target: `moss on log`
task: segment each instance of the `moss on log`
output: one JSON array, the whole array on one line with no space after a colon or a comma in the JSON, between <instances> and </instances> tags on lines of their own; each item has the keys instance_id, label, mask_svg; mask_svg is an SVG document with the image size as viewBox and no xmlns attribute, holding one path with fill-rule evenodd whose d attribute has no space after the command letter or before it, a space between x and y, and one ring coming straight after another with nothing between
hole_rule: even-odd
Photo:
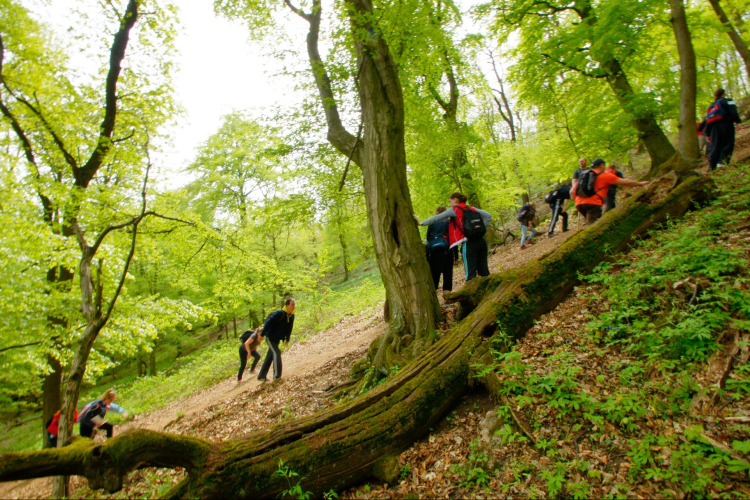
<instances>
[{"instance_id":1,"label":"moss on log","mask_svg":"<svg viewBox=\"0 0 750 500\"><path fill-rule=\"evenodd\" d=\"M287 486L283 479L274 476L280 460L303 477L302 488L319 496L332 489L340 490L374 476L388 478L393 475L390 460L423 435L464 395L472 382L470 365L489 361L489 347L499 335L516 339L522 336L537 317L555 307L576 284L579 272L587 272L613 252L624 250L633 239L668 219L682 216L693 204L705 202L714 195L712 182L703 178L690 178L671 191L658 183L630 198L623 206L605 215L601 221L567 241L557 249L516 270L474 281L453 297L466 302L469 314L439 341L404 367L399 373L359 398L319 413L276 426L272 430L216 445L194 438L142 431L121 435L100 446L83 439L64 449L0 455L0 480L59 475L85 475L93 488L118 489L127 471L144 466L181 467L188 469L188 479L168 492L168 497L226 498L276 498Z\"/></svg>"}]
</instances>

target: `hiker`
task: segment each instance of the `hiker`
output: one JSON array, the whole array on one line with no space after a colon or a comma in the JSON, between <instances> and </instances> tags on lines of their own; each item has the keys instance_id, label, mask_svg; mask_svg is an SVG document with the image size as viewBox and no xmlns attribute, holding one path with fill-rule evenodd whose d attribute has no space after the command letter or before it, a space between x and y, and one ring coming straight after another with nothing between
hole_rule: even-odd
<instances>
[{"instance_id":1,"label":"hiker","mask_svg":"<svg viewBox=\"0 0 750 500\"><path fill-rule=\"evenodd\" d=\"M255 373L255 368L261 357L257 350L264 338L260 329L254 330L247 330L240 336L241 344L239 348L240 366L237 377L237 383L243 382L243 375L249 355L253 357L250 373Z\"/></svg>"},{"instance_id":2,"label":"hiker","mask_svg":"<svg viewBox=\"0 0 750 500\"><path fill-rule=\"evenodd\" d=\"M258 380L263 381L267 381L267 375L272 363L274 368L274 380L280 379L282 374L282 363L281 352L279 348L279 343L284 341L286 347L290 339L295 317L294 312L296 304L293 298L287 298L282 309L272 312L267 318L264 324L260 335L264 336L269 348L258 375Z\"/></svg>"},{"instance_id":3,"label":"hiker","mask_svg":"<svg viewBox=\"0 0 750 500\"><path fill-rule=\"evenodd\" d=\"M605 213L615 208L616 206L616 197L617 185L614 184L609 186L605 200L605 203L603 213ZM608 167L610 168L605 169L605 172L616 175L619 178L624 178L624 174L613 167Z\"/></svg>"},{"instance_id":4,"label":"hiker","mask_svg":"<svg viewBox=\"0 0 750 500\"><path fill-rule=\"evenodd\" d=\"M528 203L521 207L516 218L520 223L522 236L521 237L521 249L525 250L527 247L526 243L531 241L537 233L537 231L534 227L534 219L536 215L535 203ZM527 237L529 228L531 226L531 235Z\"/></svg>"},{"instance_id":5,"label":"hiker","mask_svg":"<svg viewBox=\"0 0 750 500\"><path fill-rule=\"evenodd\" d=\"M574 179L571 193L574 197L576 208L580 215L586 218L587 224L592 224L602 216L602 210L609 187L613 184L626 187L640 187L648 185L649 181L638 181L618 177L613 173L604 172L606 162L602 159L595 159L591 164L591 168L582 170L577 179Z\"/></svg>"},{"instance_id":6,"label":"hiker","mask_svg":"<svg viewBox=\"0 0 750 500\"><path fill-rule=\"evenodd\" d=\"M455 247L451 250L449 242L450 220L441 220L428 226L426 238L427 244L427 254L428 260L436 291L438 288L441 274L443 278L443 292L448 292L452 291L454 256ZM446 207L440 206L435 210L435 216L446 211Z\"/></svg>"},{"instance_id":7,"label":"hiker","mask_svg":"<svg viewBox=\"0 0 750 500\"><path fill-rule=\"evenodd\" d=\"M568 224L567 201L571 198L570 193L570 186L563 184L563 185L547 194L545 197L545 202L548 203L552 212L552 218L548 230L548 237L554 237L554 229L560 216L562 217L562 232L568 232Z\"/></svg>"},{"instance_id":8,"label":"hiker","mask_svg":"<svg viewBox=\"0 0 750 500\"><path fill-rule=\"evenodd\" d=\"M489 276L488 259L488 248L484 236L487 226L491 219L491 213L466 205L467 197L461 193L455 192L450 195L449 200L451 208L420 223L416 215L413 216L419 225L428 226L442 220L450 218L449 231L449 248L452 249L461 245L461 253L465 270L465 280L469 281L477 276Z\"/></svg>"},{"instance_id":9,"label":"hiker","mask_svg":"<svg viewBox=\"0 0 750 500\"><path fill-rule=\"evenodd\" d=\"M723 88L718 88L714 94L715 102L710 106L707 111L705 132L711 143L711 152L709 156L709 169L713 170L724 167L731 159L734 147L735 137L735 124L741 122L736 104L732 99L725 97L725 92Z\"/></svg>"},{"instance_id":10,"label":"hiker","mask_svg":"<svg viewBox=\"0 0 750 500\"><path fill-rule=\"evenodd\" d=\"M86 405L81 411L78 420L80 424L80 435L84 437L92 438L94 433L94 429L104 429L108 438L113 437L113 425L103 419L109 409L123 415L123 419L129 416L125 409L114 403L117 394L111 389L107 389L100 398Z\"/></svg>"},{"instance_id":11,"label":"hiker","mask_svg":"<svg viewBox=\"0 0 750 500\"><path fill-rule=\"evenodd\" d=\"M577 168L574 172L572 179L576 180L580 174L580 172L586 169L587 167L587 159L585 158L580 158L578 162L579 164L579 168Z\"/></svg>"},{"instance_id":12,"label":"hiker","mask_svg":"<svg viewBox=\"0 0 750 500\"><path fill-rule=\"evenodd\" d=\"M57 411L46 423L46 427L48 438L52 448L57 448L57 440L59 432L59 422L61 414L61 411ZM74 411L74 422L78 421L79 415L78 411L76 408Z\"/></svg>"}]
</instances>

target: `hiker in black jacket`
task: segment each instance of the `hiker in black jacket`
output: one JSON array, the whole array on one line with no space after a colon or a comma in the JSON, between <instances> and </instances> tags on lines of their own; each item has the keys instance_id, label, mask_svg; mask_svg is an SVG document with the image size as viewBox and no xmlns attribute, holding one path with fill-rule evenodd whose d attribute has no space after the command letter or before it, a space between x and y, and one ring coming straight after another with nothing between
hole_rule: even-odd
<instances>
[{"instance_id":1,"label":"hiker in black jacket","mask_svg":"<svg viewBox=\"0 0 750 500\"><path fill-rule=\"evenodd\" d=\"M123 414L123 418L127 418L128 414L123 408L115 404L116 394L112 389L107 389L100 398L88 404L81 410L78 421L80 424L80 436L85 437L92 438L94 434L94 429L101 429L106 431L107 438L113 437L113 425L104 419L108 410Z\"/></svg>"},{"instance_id":2,"label":"hiker in black jacket","mask_svg":"<svg viewBox=\"0 0 750 500\"><path fill-rule=\"evenodd\" d=\"M436 291L438 287L441 275L443 276L443 291L448 292L452 291L454 257L455 248L449 250L449 229L450 221L446 219L429 225L427 231L427 247L428 259ZM445 206L438 206L435 213L437 215L446 211Z\"/></svg>"},{"instance_id":3,"label":"hiker in black jacket","mask_svg":"<svg viewBox=\"0 0 750 500\"><path fill-rule=\"evenodd\" d=\"M723 167L730 161L733 152L735 140L735 124L741 122L737 107L733 100L725 97L725 93L724 89L720 88L714 93L715 101L707 110L705 133L710 137L711 151L709 158L709 166L710 170Z\"/></svg>"},{"instance_id":4,"label":"hiker in black jacket","mask_svg":"<svg viewBox=\"0 0 750 500\"><path fill-rule=\"evenodd\" d=\"M549 193L545 198L545 200L549 205L552 212L552 217L548 231L548 237L554 237L554 229L558 221L558 217L562 217L562 232L568 231L568 221L567 204L571 197L570 194L570 186L564 184L557 189Z\"/></svg>"},{"instance_id":5,"label":"hiker in black jacket","mask_svg":"<svg viewBox=\"0 0 750 500\"><path fill-rule=\"evenodd\" d=\"M267 381L266 377L272 363L274 367L274 380L280 379L282 374L282 365L281 352L279 348L279 343L284 341L286 346L289 342L294 322L295 301L291 298L287 298L282 309L272 312L267 318L263 327L262 334L265 338L269 348L258 375L258 380Z\"/></svg>"}]
</instances>

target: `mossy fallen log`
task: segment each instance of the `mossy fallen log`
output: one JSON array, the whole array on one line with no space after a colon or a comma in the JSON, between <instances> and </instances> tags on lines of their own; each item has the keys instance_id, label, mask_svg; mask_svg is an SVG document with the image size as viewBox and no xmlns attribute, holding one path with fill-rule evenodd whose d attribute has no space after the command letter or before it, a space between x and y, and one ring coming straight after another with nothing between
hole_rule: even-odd
<instances>
[{"instance_id":1,"label":"mossy fallen log","mask_svg":"<svg viewBox=\"0 0 750 500\"><path fill-rule=\"evenodd\" d=\"M714 197L713 183L705 178L690 178L671 191L658 184L629 198L618 210L606 214L598 223L567 240L558 248L523 267L475 281L453 297L466 302L468 315L440 340L408 364L395 376L358 398L325 411L276 426L270 432L259 432L241 439L214 444L194 438L142 431L119 436L100 446L83 439L64 449L0 455L0 481L64 474L87 476L92 486L112 490L121 487L122 477L135 467L184 467L189 472L186 481L168 492L169 497L225 498L276 498L288 486L284 479L274 475L280 460L300 475L302 488L319 496L332 489L339 490L374 476L386 481L395 479L393 458L428 431L466 393L472 382L471 367L489 360L489 348L498 337L517 339L523 335L537 317L555 307L571 290L581 272L587 272L613 252L624 250L633 239L670 218L679 218L693 205Z\"/></svg>"}]
</instances>

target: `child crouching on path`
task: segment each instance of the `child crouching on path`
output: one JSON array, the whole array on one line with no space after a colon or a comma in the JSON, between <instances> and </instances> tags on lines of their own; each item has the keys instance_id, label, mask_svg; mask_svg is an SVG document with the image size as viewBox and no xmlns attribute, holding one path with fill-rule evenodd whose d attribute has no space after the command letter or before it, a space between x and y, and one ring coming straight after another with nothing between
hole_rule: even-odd
<instances>
[{"instance_id":1,"label":"child crouching on path","mask_svg":"<svg viewBox=\"0 0 750 500\"><path fill-rule=\"evenodd\" d=\"M237 377L237 384L243 381L243 375L249 355L254 357L250 373L255 373L255 368L261 357L257 350L264 338L264 337L260 328L255 330L248 330L243 333L240 338L241 342L242 342L239 348L240 366Z\"/></svg>"}]
</instances>

